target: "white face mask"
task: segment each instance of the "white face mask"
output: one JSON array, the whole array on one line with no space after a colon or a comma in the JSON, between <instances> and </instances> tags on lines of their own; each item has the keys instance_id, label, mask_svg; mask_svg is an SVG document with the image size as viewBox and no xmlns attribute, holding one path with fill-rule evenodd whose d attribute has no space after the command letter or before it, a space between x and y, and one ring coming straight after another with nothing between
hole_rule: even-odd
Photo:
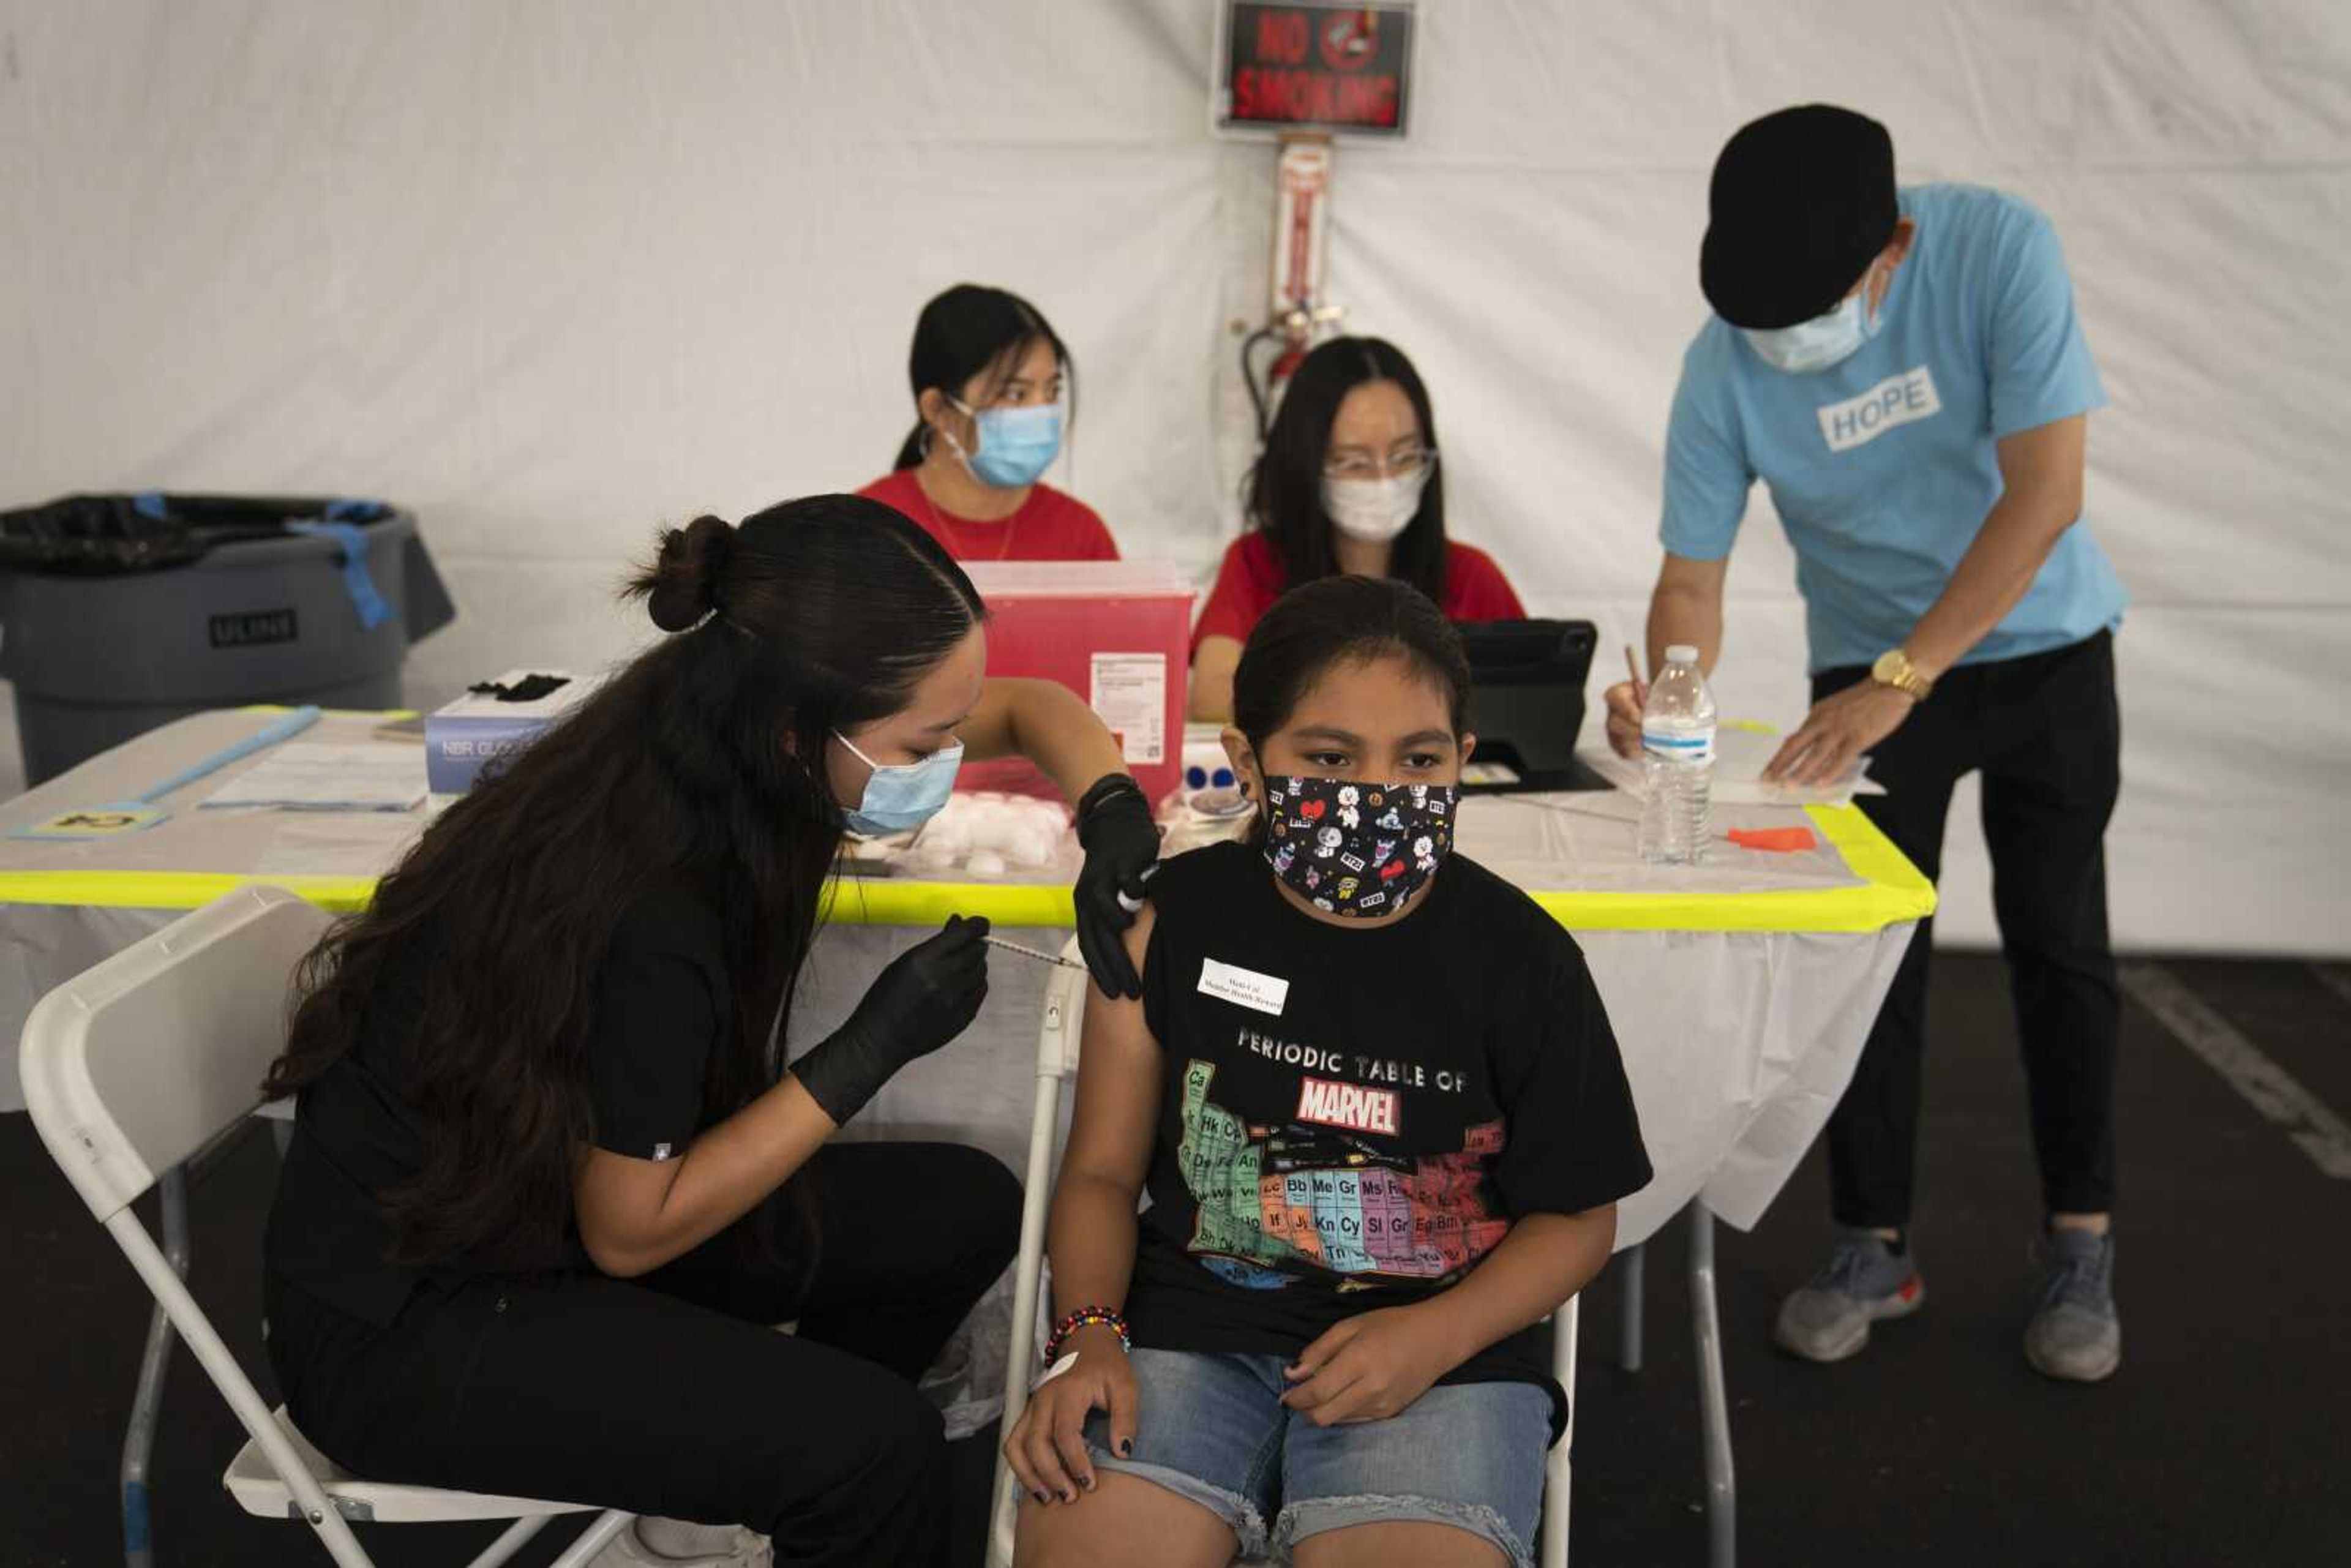
<instances>
[{"instance_id":1,"label":"white face mask","mask_svg":"<svg viewBox=\"0 0 2351 1568\"><path fill-rule=\"evenodd\" d=\"M1364 542L1384 542L1394 539L1407 527L1419 509L1421 496L1434 470L1433 464L1425 464L1413 473L1379 478L1322 478L1321 490L1322 508L1340 533Z\"/></svg>"},{"instance_id":2,"label":"white face mask","mask_svg":"<svg viewBox=\"0 0 2351 1568\"><path fill-rule=\"evenodd\" d=\"M1876 270L1874 264L1859 289L1822 316L1779 329L1742 329L1758 355L1773 367L1786 373L1806 373L1829 368L1855 353L1876 333L1877 323L1868 306L1869 290Z\"/></svg>"}]
</instances>

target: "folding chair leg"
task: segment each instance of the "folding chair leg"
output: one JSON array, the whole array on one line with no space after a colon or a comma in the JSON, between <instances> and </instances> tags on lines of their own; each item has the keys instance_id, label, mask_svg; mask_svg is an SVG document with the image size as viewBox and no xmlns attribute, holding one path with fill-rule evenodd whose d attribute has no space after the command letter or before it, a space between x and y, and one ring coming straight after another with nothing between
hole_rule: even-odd
<instances>
[{"instance_id":1,"label":"folding chair leg","mask_svg":"<svg viewBox=\"0 0 2351 1568\"><path fill-rule=\"evenodd\" d=\"M549 1568L581 1568L597 1555L623 1529L631 1525L637 1516L627 1511L609 1511L601 1515L569 1547L551 1563ZM484 1558L481 1568L488 1568L489 1560Z\"/></svg>"},{"instance_id":2,"label":"folding chair leg","mask_svg":"<svg viewBox=\"0 0 2351 1568\"><path fill-rule=\"evenodd\" d=\"M370 1561L276 1418L187 1291L186 1286L130 1208L124 1208L104 1222L138 1275L180 1330L191 1352L290 1493L292 1502L340 1568L372 1568Z\"/></svg>"},{"instance_id":3,"label":"folding chair leg","mask_svg":"<svg viewBox=\"0 0 2351 1568\"><path fill-rule=\"evenodd\" d=\"M120 1493L126 1568L151 1568L153 1561L149 1478L166 1370L174 1334L160 1301L152 1310L120 1459ZM164 1257L175 1275L184 1281L189 1268L190 1246L187 1210L187 1177L184 1166L175 1166L162 1174L158 1182Z\"/></svg>"},{"instance_id":4,"label":"folding chair leg","mask_svg":"<svg viewBox=\"0 0 2351 1568\"><path fill-rule=\"evenodd\" d=\"M551 1516L541 1515L517 1519L486 1549L471 1560L465 1568L498 1568L510 1560L515 1553L544 1530Z\"/></svg>"},{"instance_id":5,"label":"folding chair leg","mask_svg":"<svg viewBox=\"0 0 2351 1568\"><path fill-rule=\"evenodd\" d=\"M1005 1401L1000 1431L1007 1436L1025 1406L1032 1372L1036 1310L1040 1291L1049 1199L1052 1181L1051 1155L1058 1117L1061 1080L1053 1074L1040 1071L1036 1081L1030 1143L1024 1179L1023 1218L1006 1371ZM994 1469L986 1562L990 1564L1009 1564L1018 1499L1009 1465L999 1448Z\"/></svg>"},{"instance_id":6,"label":"folding chair leg","mask_svg":"<svg viewBox=\"0 0 2351 1568\"><path fill-rule=\"evenodd\" d=\"M1736 1497L1726 1382L1723 1369L1716 1280L1712 1216L1700 1201L1693 1200L1688 1208L1691 1235L1690 1276L1707 1478L1711 1568L1732 1568L1735 1562Z\"/></svg>"},{"instance_id":7,"label":"folding chair leg","mask_svg":"<svg viewBox=\"0 0 2351 1568\"><path fill-rule=\"evenodd\" d=\"M1540 1568L1567 1568L1572 1496L1572 1458L1577 1396L1575 1376L1580 1318L1580 1296L1571 1299L1553 1317L1555 1340L1553 1372L1568 1399L1568 1415L1564 1429L1546 1458L1546 1479L1542 1504L1539 1547Z\"/></svg>"},{"instance_id":8,"label":"folding chair leg","mask_svg":"<svg viewBox=\"0 0 2351 1568\"><path fill-rule=\"evenodd\" d=\"M1621 1253L1615 1261L1623 1273L1623 1315L1620 1358L1623 1369L1631 1374L1642 1371L1644 1355L1645 1246L1635 1245Z\"/></svg>"}]
</instances>

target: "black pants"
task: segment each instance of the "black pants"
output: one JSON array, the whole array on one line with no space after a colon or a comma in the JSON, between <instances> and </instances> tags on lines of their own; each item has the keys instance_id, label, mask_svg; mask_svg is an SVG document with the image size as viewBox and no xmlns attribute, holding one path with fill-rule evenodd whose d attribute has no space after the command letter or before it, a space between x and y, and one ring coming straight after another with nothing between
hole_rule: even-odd
<instances>
[{"instance_id":1,"label":"black pants","mask_svg":"<svg viewBox=\"0 0 2351 1568\"><path fill-rule=\"evenodd\" d=\"M287 1285L272 1288L270 1354L297 1426L339 1465L373 1479L586 1503L715 1524L744 1523L773 1536L779 1564L930 1564L942 1552L946 1456L940 1417L914 1385L975 1301L993 1284L1017 1249L1019 1186L990 1156L958 1145L895 1144L828 1145L811 1165L820 1245L812 1279L804 1265L747 1270L724 1239L635 1283L589 1272L486 1277L422 1287L389 1330L378 1331ZM798 1335L779 1335L770 1325L798 1316Z\"/></svg>"},{"instance_id":2,"label":"black pants","mask_svg":"<svg viewBox=\"0 0 2351 1568\"><path fill-rule=\"evenodd\" d=\"M1970 770L1981 771L1981 818L1994 875L1993 895L2028 1079L2032 1134L2049 1212L2103 1213L2114 1207L2114 1088L2120 1012L2108 936L2103 836L2119 789L2119 719L2111 635L2104 632L2062 651L1950 670L1902 727L1874 749L1870 772L1890 793L1860 800L1864 811L1928 879L1938 879L1946 820L1955 783ZM1915 935L1829 1130L1834 1214L1841 1224L1873 1228L1906 1226L1911 1214L1931 920ZM1862 669L1837 669L1814 677L1814 701L1866 677Z\"/></svg>"}]
</instances>

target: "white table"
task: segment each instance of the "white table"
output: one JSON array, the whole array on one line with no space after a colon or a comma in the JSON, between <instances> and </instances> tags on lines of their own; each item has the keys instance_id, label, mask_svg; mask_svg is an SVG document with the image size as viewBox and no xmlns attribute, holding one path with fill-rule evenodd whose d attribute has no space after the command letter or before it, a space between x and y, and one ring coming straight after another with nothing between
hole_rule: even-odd
<instances>
[{"instance_id":1,"label":"white table","mask_svg":"<svg viewBox=\"0 0 2351 1568\"><path fill-rule=\"evenodd\" d=\"M1656 1179L1619 1207L1619 1249L1636 1249L1677 1210L1694 1205L1692 1246L1717 1562L1728 1562L1732 1496L1727 1413L1712 1304L1710 1215L1750 1228L1792 1172L1842 1092L1917 922L1933 908L1933 891L1855 810L1751 806L1718 812L1718 826L1813 825L1817 850L1777 856L1720 844L1699 867L1646 866L1634 855L1630 802L1618 796L1573 796L1558 810L1514 798L1474 798L1462 811L1458 849L1532 894L1581 944L1620 1041ZM0 1111L22 1108L13 1057L25 1014L46 990L236 884L272 881L339 910L356 909L423 824L419 816L197 810L195 805L248 761L164 800L172 818L144 832L70 843L0 841ZM998 954L987 1011L961 1040L901 1072L852 1128L858 1136L954 1139L987 1149L1018 1171L1025 1153L1043 967ZM886 878L842 884L813 955L791 1034L810 1040L838 1026L882 966L956 912L986 915L1052 947L1068 924L1074 847L1036 874L980 883ZM127 798L268 721L256 710L226 710L183 718L122 745L0 809L0 833L73 807ZM940 1371L952 1425L977 1425L999 1385L1008 1292L998 1292ZM371 740L382 715L329 715L307 738L411 747L414 741ZM1638 1364L1638 1253L1626 1263L1628 1364Z\"/></svg>"}]
</instances>

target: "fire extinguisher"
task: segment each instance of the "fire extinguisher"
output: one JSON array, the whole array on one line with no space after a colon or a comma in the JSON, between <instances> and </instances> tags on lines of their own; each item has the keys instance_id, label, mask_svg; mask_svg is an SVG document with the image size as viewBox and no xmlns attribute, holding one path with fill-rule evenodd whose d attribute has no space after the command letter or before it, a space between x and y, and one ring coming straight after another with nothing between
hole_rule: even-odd
<instances>
[{"instance_id":1,"label":"fire extinguisher","mask_svg":"<svg viewBox=\"0 0 2351 1568\"><path fill-rule=\"evenodd\" d=\"M1264 438L1284 384L1319 337L1343 316L1343 309L1323 302L1322 289L1333 157L1332 141L1325 134L1294 133L1281 137L1278 162L1270 321L1243 340L1240 369L1252 402L1259 440ZM1270 344L1278 350L1260 373L1259 352Z\"/></svg>"}]
</instances>

